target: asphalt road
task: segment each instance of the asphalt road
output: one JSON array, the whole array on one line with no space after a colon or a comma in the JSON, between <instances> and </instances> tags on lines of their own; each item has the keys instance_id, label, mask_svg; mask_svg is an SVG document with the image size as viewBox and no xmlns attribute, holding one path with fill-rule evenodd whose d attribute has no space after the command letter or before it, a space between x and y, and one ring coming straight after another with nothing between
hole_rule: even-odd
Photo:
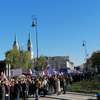
<instances>
[{"instance_id":1,"label":"asphalt road","mask_svg":"<svg viewBox=\"0 0 100 100\"><path fill-rule=\"evenodd\" d=\"M96 96L94 94L92 95L88 94L84 94L80 93L82 94L78 93L69 93L69 92L65 94L58 95L54 94L56 95L49 95L45 97L40 97L40 99L38 100L96 100ZM27 100L36 100L34 98L30 98Z\"/></svg>"}]
</instances>

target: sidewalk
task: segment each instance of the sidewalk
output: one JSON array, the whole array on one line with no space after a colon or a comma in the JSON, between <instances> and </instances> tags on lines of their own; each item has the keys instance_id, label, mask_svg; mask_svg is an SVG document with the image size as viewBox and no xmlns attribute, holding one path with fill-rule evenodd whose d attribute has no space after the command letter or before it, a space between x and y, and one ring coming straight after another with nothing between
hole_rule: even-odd
<instances>
[{"instance_id":1,"label":"sidewalk","mask_svg":"<svg viewBox=\"0 0 100 100\"><path fill-rule=\"evenodd\" d=\"M68 92L65 94L58 95L54 94L56 95L50 95L49 97L49 95L45 97L47 98L51 98L51 100L55 100L53 99L60 100L96 100L96 95L86 94L82 93Z\"/></svg>"}]
</instances>

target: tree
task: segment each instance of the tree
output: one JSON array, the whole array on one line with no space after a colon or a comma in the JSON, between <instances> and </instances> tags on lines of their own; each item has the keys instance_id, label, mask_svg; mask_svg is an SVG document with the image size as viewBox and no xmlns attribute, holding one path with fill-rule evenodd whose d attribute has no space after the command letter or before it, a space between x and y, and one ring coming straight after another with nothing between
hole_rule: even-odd
<instances>
[{"instance_id":1,"label":"tree","mask_svg":"<svg viewBox=\"0 0 100 100\"><path fill-rule=\"evenodd\" d=\"M32 66L32 62L30 58L31 58L31 56L30 52L26 51L20 51L16 49L12 49L11 51L6 52L6 63L10 63L11 64L11 68L18 68L27 69L31 67Z\"/></svg>"},{"instance_id":2,"label":"tree","mask_svg":"<svg viewBox=\"0 0 100 100\"><path fill-rule=\"evenodd\" d=\"M47 64L47 58L45 56L41 55L38 59L38 64L37 62L36 69L38 70L42 70L46 68Z\"/></svg>"},{"instance_id":3,"label":"tree","mask_svg":"<svg viewBox=\"0 0 100 100\"><path fill-rule=\"evenodd\" d=\"M100 71L100 51L96 52L94 52L91 57L90 59L91 59L92 66L93 68L97 67L98 71Z\"/></svg>"},{"instance_id":4,"label":"tree","mask_svg":"<svg viewBox=\"0 0 100 100\"><path fill-rule=\"evenodd\" d=\"M32 62L31 58L30 60L31 56L30 52L26 51L22 51L21 53L21 57L20 57L22 61L21 62L22 65L21 66L26 69L28 69L32 67Z\"/></svg>"}]
</instances>

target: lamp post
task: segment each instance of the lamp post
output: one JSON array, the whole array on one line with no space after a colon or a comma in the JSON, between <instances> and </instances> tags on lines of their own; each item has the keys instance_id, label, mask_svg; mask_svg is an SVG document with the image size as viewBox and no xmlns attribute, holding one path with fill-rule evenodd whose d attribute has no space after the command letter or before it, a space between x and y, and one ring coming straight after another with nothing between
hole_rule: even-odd
<instances>
[{"instance_id":1,"label":"lamp post","mask_svg":"<svg viewBox=\"0 0 100 100\"><path fill-rule=\"evenodd\" d=\"M86 72L88 68L87 65L87 56L88 58L87 48L86 41L84 40L82 45L84 48L85 58L86 64L85 62L85 66L86 70L85 68Z\"/></svg>"},{"instance_id":2,"label":"lamp post","mask_svg":"<svg viewBox=\"0 0 100 100\"><path fill-rule=\"evenodd\" d=\"M36 40L36 52L37 50L36 54L37 52L36 61L36 66L38 63L38 38L37 25L37 18L33 18L32 21L32 26L34 31L35 28Z\"/></svg>"},{"instance_id":3,"label":"lamp post","mask_svg":"<svg viewBox=\"0 0 100 100\"><path fill-rule=\"evenodd\" d=\"M87 51L87 47L86 42L84 39L83 44L85 55L85 60L87 60L88 55Z\"/></svg>"}]
</instances>

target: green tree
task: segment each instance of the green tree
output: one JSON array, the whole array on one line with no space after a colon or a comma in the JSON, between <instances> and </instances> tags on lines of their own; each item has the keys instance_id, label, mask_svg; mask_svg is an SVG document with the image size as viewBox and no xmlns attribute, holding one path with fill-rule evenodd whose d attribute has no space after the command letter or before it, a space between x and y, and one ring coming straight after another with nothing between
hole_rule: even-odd
<instances>
[{"instance_id":1,"label":"green tree","mask_svg":"<svg viewBox=\"0 0 100 100\"><path fill-rule=\"evenodd\" d=\"M36 69L38 70L42 70L46 68L47 64L47 58L45 56L41 55L38 59L38 64L37 62Z\"/></svg>"},{"instance_id":2,"label":"green tree","mask_svg":"<svg viewBox=\"0 0 100 100\"><path fill-rule=\"evenodd\" d=\"M12 49L11 51L6 52L6 62L11 64L11 68L21 68L26 69L31 68L32 64L32 62L30 58L31 58L31 56L30 52L26 51L20 51L16 49Z\"/></svg>"},{"instance_id":3,"label":"green tree","mask_svg":"<svg viewBox=\"0 0 100 100\"><path fill-rule=\"evenodd\" d=\"M97 67L98 71L100 71L100 51L96 52L94 52L91 57L90 60L91 58L91 63L93 64L91 64L93 68Z\"/></svg>"},{"instance_id":4,"label":"green tree","mask_svg":"<svg viewBox=\"0 0 100 100\"><path fill-rule=\"evenodd\" d=\"M28 69L32 67L32 62L31 58L30 60L31 56L30 52L26 51L22 51L21 54L21 58L20 56L21 60L21 64L22 68Z\"/></svg>"}]
</instances>

